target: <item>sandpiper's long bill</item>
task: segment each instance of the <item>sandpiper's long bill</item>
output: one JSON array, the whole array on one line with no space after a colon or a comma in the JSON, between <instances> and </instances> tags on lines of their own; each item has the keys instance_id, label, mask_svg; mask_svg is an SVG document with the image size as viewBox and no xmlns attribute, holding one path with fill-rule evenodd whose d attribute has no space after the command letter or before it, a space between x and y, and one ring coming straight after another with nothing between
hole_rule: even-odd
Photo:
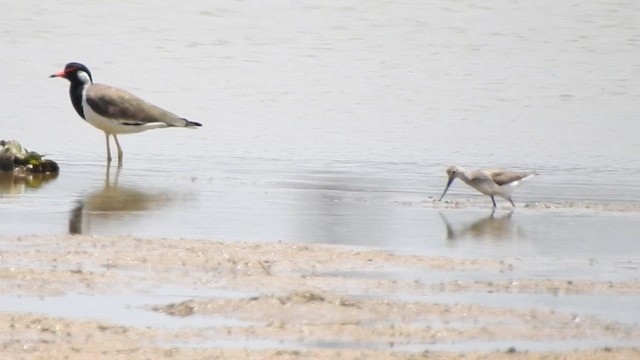
<instances>
[{"instance_id":1,"label":"sandpiper's long bill","mask_svg":"<svg viewBox=\"0 0 640 360\"><path fill-rule=\"evenodd\" d=\"M124 90L105 85L93 83L92 74L86 66L75 62L66 64L64 70L51 75L50 77L61 77L70 81L69 92L72 104L77 113L87 122L105 133L107 152L107 162L111 163L111 155L109 141L109 136L113 136L118 150L118 164L122 164L123 153L116 134L125 134L136 133L152 129L170 127L181 127L192 128L201 126L200 123L188 120L147 102L140 98Z\"/></svg>"},{"instance_id":2,"label":"sandpiper's long bill","mask_svg":"<svg viewBox=\"0 0 640 360\"><path fill-rule=\"evenodd\" d=\"M447 184L443 193L438 201L443 199L447 191L455 179L458 178L484 195L490 196L494 209L497 207L494 196L499 196L509 201L515 209L515 204L512 199L511 195L513 191L521 182L529 179L536 174L529 172L520 172L497 169L484 169L471 171L456 165L452 165L447 168L448 179Z\"/></svg>"}]
</instances>

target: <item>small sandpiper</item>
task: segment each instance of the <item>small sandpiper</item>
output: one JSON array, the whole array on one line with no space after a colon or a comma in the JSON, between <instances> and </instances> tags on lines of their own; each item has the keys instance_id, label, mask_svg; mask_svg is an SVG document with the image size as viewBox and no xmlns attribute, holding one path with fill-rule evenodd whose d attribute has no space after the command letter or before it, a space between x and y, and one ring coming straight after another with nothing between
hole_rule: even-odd
<instances>
[{"instance_id":1,"label":"small sandpiper","mask_svg":"<svg viewBox=\"0 0 640 360\"><path fill-rule=\"evenodd\" d=\"M497 169L483 169L471 171L456 165L452 165L447 168L448 180L446 187L442 195L438 201L442 200L453 181L458 177L467 184L485 195L490 196L493 204L493 210L497 207L494 196L499 196L509 201L515 209L515 204L512 199L511 195L513 191L521 182L529 179L537 174L529 172L520 172Z\"/></svg>"}]
</instances>

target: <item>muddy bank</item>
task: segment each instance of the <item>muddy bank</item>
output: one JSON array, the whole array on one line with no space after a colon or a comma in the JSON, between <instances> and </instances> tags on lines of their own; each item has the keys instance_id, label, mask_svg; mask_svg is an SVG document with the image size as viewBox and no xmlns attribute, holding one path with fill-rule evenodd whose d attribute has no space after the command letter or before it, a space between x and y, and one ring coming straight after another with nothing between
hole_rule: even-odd
<instances>
[{"instance_id":1,"label":"muddy bank","mask_svg":"<svg viewBox=\"0 0 640 360\"><path fill-rule=\"evenodd\" d=\"M604 312L595 313L578 305L565 310L530 300L558 301L575 299L575 304L588 303L593 299L634 301L640 297L640 285L637 279L619 281L554 278L521 277L519 262L474 258L463 259L395 254L386 252L333 246L268 243L231 243L178 239L143 239L130 237L32 236L0 238L0 295L3 306L0 312L3 353L12 358L130 358L323 359L327 358L428 359L464 358L469 359L532 359L541 357L569 359L618 359L639 357L640 327L636 320L622 321ZM489 296L499 300L485 303L476 299Z\"/></svg>"}]
</instances>

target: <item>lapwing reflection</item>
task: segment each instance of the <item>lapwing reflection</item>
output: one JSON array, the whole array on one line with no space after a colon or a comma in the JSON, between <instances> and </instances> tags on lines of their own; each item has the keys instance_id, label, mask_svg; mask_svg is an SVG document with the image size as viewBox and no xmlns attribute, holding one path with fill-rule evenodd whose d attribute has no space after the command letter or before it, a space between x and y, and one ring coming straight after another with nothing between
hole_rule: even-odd
<instances>
[{"instance_id":1,"label":"lapwing reflection","mask_svg":"<svg viewBox=\"0 0 640 360\"><path fill-rule=\"evenodd\" d=\"M129 220L141 212L152 210L167 201L167 196L156 193L153 193L132 188L123 187L118 185L118 179L120 175L120 169L118 169L112 182L110 174L110 169L107 165L104 184L101 189L90 193L78 201L76 206L71 211L69 223L69 234L93 234L92 226L100 228L116 227L124 220Z\"/></svg>"}]
</instances>

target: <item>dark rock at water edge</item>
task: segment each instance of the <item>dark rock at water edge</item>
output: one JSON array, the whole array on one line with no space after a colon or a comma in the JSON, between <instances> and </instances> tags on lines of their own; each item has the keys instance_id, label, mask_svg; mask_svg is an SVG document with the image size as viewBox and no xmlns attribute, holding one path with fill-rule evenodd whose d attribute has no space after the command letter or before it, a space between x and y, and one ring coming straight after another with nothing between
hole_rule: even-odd
<instances>
[{"instance_id":1,"label":"dark rock at water edge","mask_svg":"<svg viewBox=\"0 0 640 360\"><path fill-rule=\"evenodd\" d=\"M14 140L0 140L0 171L7 172L34 173L55 173L59 172L59 166L55 161L48 159L43 159L43 156L34 151L29 151L18 142Z\"/></svg>"}]
</instances>

